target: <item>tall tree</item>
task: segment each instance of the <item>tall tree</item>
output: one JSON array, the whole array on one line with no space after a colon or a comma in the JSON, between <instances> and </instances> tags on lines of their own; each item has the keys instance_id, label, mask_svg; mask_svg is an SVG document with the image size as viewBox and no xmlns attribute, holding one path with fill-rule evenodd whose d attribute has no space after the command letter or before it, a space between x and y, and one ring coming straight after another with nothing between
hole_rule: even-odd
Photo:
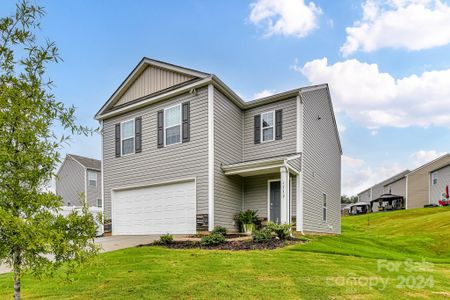
<instances>
[{"instance_id":1,"label":"tall tree","mask_svg":"<svg viewBox=\"0 0 450 300\"><path fill-rule=\"evenodd\" d=\"M58 210L62 203L60 198L46 189L54 175L53 171L60 160L59 150L72 134L90 134L93 130L76 124L75 107L68 107L56 99L52 91L52 81L46 77L46 65L60 61L57 48L53 42L40 42L36 34L40 28L40 20L44 15L44 8L31 4L25 0L16 5L16 13L0 19L0 263L7 263L14 271L14 298L20 299L20 283L23 272L29 272L37 276L50 274L64 263L69 272L74 271L76 266L98 252L93 240L95 233L95 220L85 206L81 213L72 213L67 218L59 214Z\"/></svg>"}]
</instances>

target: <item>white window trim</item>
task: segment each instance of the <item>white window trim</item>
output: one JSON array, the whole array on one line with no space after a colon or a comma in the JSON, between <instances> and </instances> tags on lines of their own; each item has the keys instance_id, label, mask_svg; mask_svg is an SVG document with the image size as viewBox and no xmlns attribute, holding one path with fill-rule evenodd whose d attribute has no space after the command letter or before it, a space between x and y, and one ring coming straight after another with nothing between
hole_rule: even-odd
<instances>
[{"instance_id":1,"label":"white window trim","mask_svg":"<svg viewBox=\"0 0 450 300\"><path fill-rule=\"evenodd\" d=\"M87 177L88 181L88 186L97 187L98 181L98 174L96 172L90 171L88 169L87 173L88 173ZM89 179L89 174L94 174L95 176L95 185L91 185L90 183L91 179ZM93 179L92 181L94 181Z\"/></svg>"},{"instance_id":2,"label":"white window trim","mask_svg":"<svg viewBox=\"0 0 450 300\"><path fill-rule=\"evenodd\" d=\"M328 198L326 193L322 193L322 221L328 223ZM324 220L323 210L325 207L325 218ZM324 195L325 197L325 206L323 201L324 199Z\"/></svg>"},{"instance_id":3,"label":"white window trim","mask_svg":"<svg viewBox=\"0 0 450 300\"><path fill-rule=\"evenodd\" d=\"M103 204L102 199L98 198L97 199L97 207L98 207L101 208L99 207L103 208ZM100 204L102 206L99 206L99 202Z\"/></svg>"},{"instance_id":4,"label":"white window trim","mask_svg":"<svg viewBox=\"0 0 450 300\"><path fill-rule=\"evenodd\" d=\"M438 183L438 179L439 181L438 177L438 173L437 172L433 172L432 174L431 172L431 181L432 185L437 185ZM434 183L434 180L436 176L436 183Z\"/></svg>"},{"instance_id":5,"label":"white window trim","mask_svg":"<svg viewBox=\"0 0 450 300\"><path fill-rule=\"evenodd\" d=\"M268 112L261 113L260 127L261 143L270 142L274 141L275 139L275 121L276 123L275 116L275 111L273 110L271 111L266 111ZM263 115L267 115L268 114L272 114L273 121L273 125L264 128L263 125ZM264 129L268 129L271 128L273 129L272 139L270 140L264 140L264 134L263 136Z\"/></svg>"},{"instance_id":6,"label":"white window trim","mask_svg":"<svg viewBox=\"0 0 450 300\"><path fill-rule=\"evenodd\" d=\"M126 156L130 155L135 154L136 149L135 144L135 131L136 127L135 118L133 118L121 122L120 125L120 142L121 156ZM133 139L133 152L127 154L123 154L123 141L125 140L123 137L123 129L122 131L123 125L124 123L131 122L129 121L133 121L133 131L134 133L132 137L126 138L127 139Z\"/></svg>"},{"instance_id":7,"label":"white window trim","mask_svg":"<svg viewBox=\"0 0 450 300\"><path fill-rule=\"evenodd\" d=\"M165 108L163 114L164 112L164 119L163 130L164 147L169 146L180 144L182 143L182 109L181 104L182 103L178 104ZM178 107L176 106L180 107L179 119L179 123L178 124L167 127L166 126L166 110L173 109L171 108ZM180 126L180 138L179 142L170 144L166 144L166 137L167 139L166 129L174 127L177 127L175 126Z\"/></svg>"}]
</instances>

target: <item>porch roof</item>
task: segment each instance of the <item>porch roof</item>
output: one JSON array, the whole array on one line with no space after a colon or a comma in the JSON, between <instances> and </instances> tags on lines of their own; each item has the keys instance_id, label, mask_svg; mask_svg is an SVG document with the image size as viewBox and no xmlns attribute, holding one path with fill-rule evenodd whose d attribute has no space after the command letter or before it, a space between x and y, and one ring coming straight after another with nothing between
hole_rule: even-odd
<instances>
[{"instance_id":1,"label":"porch roof","mask_svg":"<svg viewBox=\"0 0 450 300\"><path fill-rule=\"evenodd\" d=\"M233 164L223 165L221 167L225 175L238 175L244 177L280 172L280 168L284 166L292 173L296 175L300 174L300 169L301 153L294 153L296 154L291 154L273 157L254 160L245 161ZM295 160L298 160L298 167L294 164L288 163Z\"/></svg>"}]
</instances>

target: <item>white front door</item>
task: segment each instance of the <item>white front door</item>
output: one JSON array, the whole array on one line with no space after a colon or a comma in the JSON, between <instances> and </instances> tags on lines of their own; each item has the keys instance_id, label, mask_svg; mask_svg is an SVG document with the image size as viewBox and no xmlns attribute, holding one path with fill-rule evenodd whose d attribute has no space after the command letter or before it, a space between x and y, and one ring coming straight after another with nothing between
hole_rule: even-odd
<instances>
[{"instance_id":1,"label":"white front door","mask_svg":"<svg viewBox=\"0 0 450 300\"><path fill-rule=\"evenodd\" d=\"M195 185L194 180L174 183L137 188L114 191L112 193L112 235L132 235L163 234L167 233L176 234L192 234L196 233L196 208Z\"/></svg>"}]
</instances>

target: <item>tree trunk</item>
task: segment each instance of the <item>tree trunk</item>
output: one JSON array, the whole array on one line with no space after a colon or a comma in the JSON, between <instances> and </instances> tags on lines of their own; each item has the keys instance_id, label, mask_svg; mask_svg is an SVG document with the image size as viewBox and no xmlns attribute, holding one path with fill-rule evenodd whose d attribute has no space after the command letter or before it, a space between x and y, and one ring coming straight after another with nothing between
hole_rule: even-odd
<instances>
[{"instance_id":1,"label":"tree trunk","mask_svg":"<svg viewBox=\"0 0 450 300\"><path fill-rule=\"evenodd\" d=\"M15 270L14 273L14 300L19 300L21 299L20 284L20 272L19 270Z\"/></svg>"},{"instance_id":2,"label":"tree trunk","mask_svg":"<svg viewBox=\"0 0 450 300\"><path fill-rule=\"evenodd\" d=\"M21 298L20 286L21 282L21 253L17 250L14 254L13 266L14 274L14 300L20 300Z\"/></svg>"}]
</instances>

